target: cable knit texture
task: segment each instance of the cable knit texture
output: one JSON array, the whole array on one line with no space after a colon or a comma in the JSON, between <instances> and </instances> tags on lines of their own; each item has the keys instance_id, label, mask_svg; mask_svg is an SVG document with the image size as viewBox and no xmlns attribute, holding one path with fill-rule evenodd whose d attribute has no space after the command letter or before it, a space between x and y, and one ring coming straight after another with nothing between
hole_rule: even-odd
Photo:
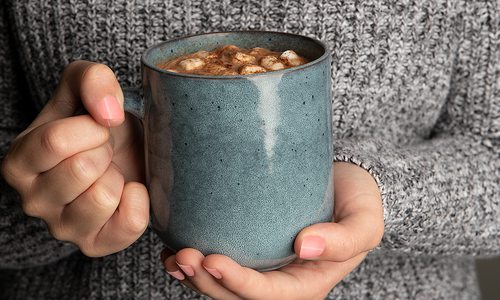
<instances>
[{"instance_id":1,"label":"cable knit texture","mask_svg":"<svg viewBox=\"0 0 500 300\"><path fill-rule=\"evenodd\" d=\"M65 65L78 58L106 63L114 70L123 86L141 86L140 56L147 47L164 40L195 33L232 30L277 30L312 36L325 41L333 51L332 87L335 160L354 163L368 170L375 178L382 192L386 229L381 245L329 295L330 299L474 299L479 297L472 255L492 255L500 252L500 94L499 8L497 1L435 0L410 1L378 0L355 1L299 0L234 1L172 0L48 0L5 0L0 3L0 155L4 155L12 138L27 125L33 113L47 102ZM196 299L200 297L165 274L159 261L162 243L150 229L133 245L117 254L95 259L84 257L74 246L52 239L42 221L23 215L16 194L2 180L0 204L0 267L4 269L0 299Z\"/></svg>"}]
</instances>

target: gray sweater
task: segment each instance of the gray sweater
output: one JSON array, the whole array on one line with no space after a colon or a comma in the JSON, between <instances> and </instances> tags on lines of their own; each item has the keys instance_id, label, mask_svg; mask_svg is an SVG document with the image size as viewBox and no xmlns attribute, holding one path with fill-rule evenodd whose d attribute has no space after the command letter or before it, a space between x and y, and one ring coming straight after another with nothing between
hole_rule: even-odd
<instances>
[{"instance_id":1,"label":"gray sweater","mask_svg":"<svg viewBox=\"0 0 500 300\"><path fill-rule=\"evenodd\" d=\"M244 29L278 30L313 36L325 41L332 48L333 60L332 88L335 159L354 163L368 170L376 179L383 196L385 232L381 245L369 254L365 261L331 292L331 299L473 299L478 297L473 257L498 254L500 250L500 141L500 84L499 9L497 1L434 0L408 1L383 0L345 1L310 0L262 1L151 0L145 1L121 0L0 0L0 152L3 156L12 138L25 127L50 96L65 65L78 58L106 63L115 70L122 86L140 86L140 55L146 47L163 40L201 32ZM163 244L150 229L128 249L102 258L87 258L72 245L52 239L42 221L22 214L17 194L2 181L0 205L0 254L1 282L0 299L191 299L199 297L168 276L158 260Z\"/></svg>"}]
</instances>

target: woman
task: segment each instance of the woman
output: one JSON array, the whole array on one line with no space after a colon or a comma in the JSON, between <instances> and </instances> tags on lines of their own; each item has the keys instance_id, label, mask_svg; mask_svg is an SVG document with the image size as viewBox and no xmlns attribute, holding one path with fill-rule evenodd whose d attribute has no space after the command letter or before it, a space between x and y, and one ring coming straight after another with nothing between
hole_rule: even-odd
<instances>
[{"instance_id":1,"label":"woman","mask_svg":"<svg viewBox=\"0 0 500 300\"><path fill-rule=\"evenodd\" d=\"M0 267L10 270L1 299L84 299L123 298L184 299L198 296L180 283L214 298L307 299L328 298L374 299L406 298L415 299L478 298L473 256L498 253L500 242L498 238L499 101L498 96L498 10L494 1L424 1L417 4L386 1L365 1L358 3L323 1L221 1L193 1L176 3L154 0L145 3L126 1L55 1L51 4L30 0L1 2L0 35L0 98L2 102L2 154L9 153L3 164L3 177L20 195L3 183L0 221ZM120 86L140 85L139 56L146 47L163 40L194 33L239 29L279 30L314 36L326 42L333 49L333 119L335 148L336 202L337 223L313 225L300 233L295 244L297 254L303 258L284 270L262 274L241 268L222 256L202 257L194 248L163 256L164 267L159 260L162 244L146 225L148 207L147 192L141 182L140 160L123 169L125 157L141 157L135 136L134 123L122 114ZM91 185L119 182L114 199L97 222L78 200L91 199ZM84 155L100 168L82 185L90 189L75 190L62 168L77 155ZM91 116L70 117L81 101ZM377 245L382 233L382 221L385 232L379 247L355 269L369 250ZM86 138L71 140L72 132L87 130ZM64 227L57 227L63 209L69 207ZM85 238L104 232L94 244ZM88 61L104 63L114 71L118 81L107 68ZM52 136L45 145L34 143L47 136ZM31 112L43 109L36 119ZM310 255L300 254L303 245ZM127 222L132 215L137 222Z\"/></svg>"}]
</instances>

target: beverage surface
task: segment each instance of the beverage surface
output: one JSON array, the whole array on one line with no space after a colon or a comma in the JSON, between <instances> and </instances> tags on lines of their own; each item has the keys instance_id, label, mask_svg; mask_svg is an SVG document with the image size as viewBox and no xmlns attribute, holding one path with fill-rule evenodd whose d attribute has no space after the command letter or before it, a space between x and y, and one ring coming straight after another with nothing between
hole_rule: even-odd
<instances>
[{"instance_id":1,"label":"beverage surface","mask_svg":"<svg viewBox=\"0 0 500 300\"><path fill-rule=\"evenodd\" d=\"M299 56L294 50L287 50L283 52L272 51L266 48L256 47L250 49L242 48L232 45L225 45L210 51L201 50L197 52L185 55L159 63L157 67L171 72L188 74L207 75L241 75L261 73L289 68L301 65L309 62L306 58Z\"/></svg>"}]
</instances>

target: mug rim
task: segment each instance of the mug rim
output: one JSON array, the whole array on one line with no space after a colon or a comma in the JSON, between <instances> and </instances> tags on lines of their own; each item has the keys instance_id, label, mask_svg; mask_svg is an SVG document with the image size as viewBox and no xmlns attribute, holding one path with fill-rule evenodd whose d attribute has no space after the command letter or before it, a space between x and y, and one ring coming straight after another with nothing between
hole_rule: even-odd
<instances>
[{"instance_id":1,"label":"mug rim","mask_svg":"<svg viewBox=\"0 0 500 300\"><path fill-rule=\"evenodd\" d=\"M175 38L155 44L144 51L141 57L141 61L143 65L157 72L172 76L205 79L220 79L218 80L245 78L261 76L284 75L282 74L291 73L303 69L311 67L322 62L331 56L330 51L324 42L312 37L293 33L276 31L254 30L238 30L236 31L221 31L188 35ZM201 36L233 34L236 33L243 33L258 34L267 33L280 35L293 36L303 38L313 42L320 46L325 52L319 57L305 64L285 69L261 73L251 74L225 75L205 75L171 72L160 68L155 65L148 62L146 58L150 52L164 45L182 40Z\"/></svg>"}]
</instances>

